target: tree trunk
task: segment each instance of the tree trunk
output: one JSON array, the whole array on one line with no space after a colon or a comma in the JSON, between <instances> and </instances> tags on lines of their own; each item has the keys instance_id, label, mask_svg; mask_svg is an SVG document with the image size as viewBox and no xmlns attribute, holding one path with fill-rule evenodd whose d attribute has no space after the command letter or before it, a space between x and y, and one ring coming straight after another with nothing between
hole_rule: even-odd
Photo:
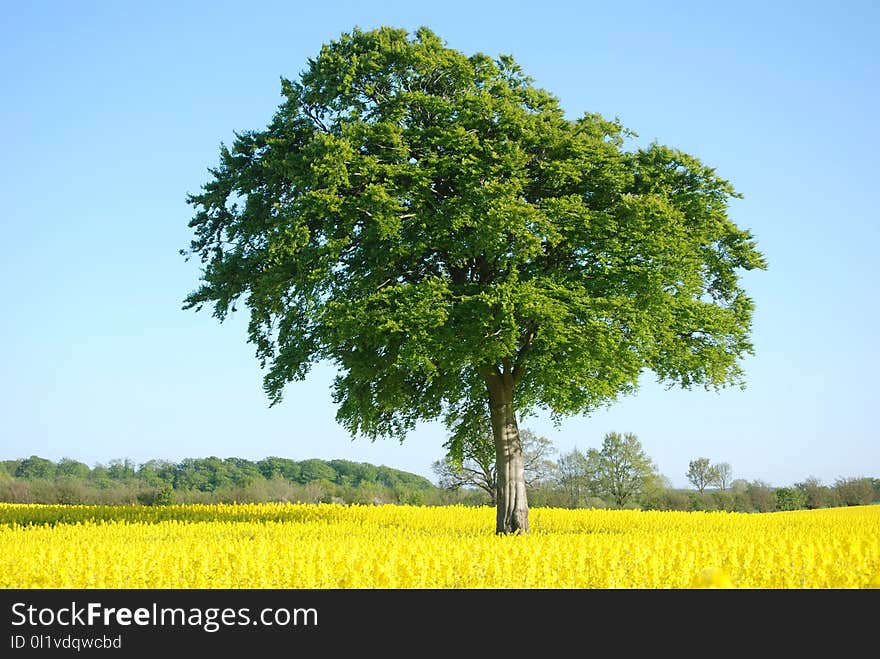
<instances>
[{"instance_id":1,"label":"tree trunk","mask_svg":"<svg viewBox=\"0 0 880 659\"><path fill-rule=\"evenodd\" d=\"M523 450L513 405L513 378L508 374L493 373L486 377L490 415L496 454L496 534L529 533L529 528Z\"/></svg>"}]
</instances>

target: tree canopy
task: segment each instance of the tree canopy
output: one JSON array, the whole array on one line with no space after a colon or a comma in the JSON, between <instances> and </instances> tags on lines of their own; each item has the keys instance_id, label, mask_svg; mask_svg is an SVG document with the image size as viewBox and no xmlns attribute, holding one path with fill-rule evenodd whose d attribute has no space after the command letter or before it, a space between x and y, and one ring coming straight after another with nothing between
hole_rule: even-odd
<instances>
[{"instance_id":1,"label":"tree canopy","mask_svg":"<svg viewBox=\"0 0 880 659\"><path fill-rule=\"evenodd\" d=\"M588 412L636 390L642 371L652 370L660 381L713 388L742 382L741 358L752 351L749 334L754 304L739 285L738 270L765 267L751 234L728 219L728 201L738 195L731 184L695 157L661 144L626 150L631 131L593 112L570 120L554 95L535 86L511 56L466 55L448 47L427 27L414 32L385 27L370 31L354 30L323 46L297 80L281 79L284 100L265 129L239 132L200 192L187 196L196 211L190 225L195 234L187 253L202 260L201 285L185 299L185 309L210 304L221 321L242 302L250 311L249 338L265 371L264 388L273 405L281 400L285 383L305 378L313 364L324 359L339 368L333 389L338 421L354 435L403 438L421 420L443 419L455 437L475 437L487 416L491 416L497 459L508 462L498 487L518 486L499 498L524 497L516 417L545 409L556 419Z\"/></svg>"}]
</instances>

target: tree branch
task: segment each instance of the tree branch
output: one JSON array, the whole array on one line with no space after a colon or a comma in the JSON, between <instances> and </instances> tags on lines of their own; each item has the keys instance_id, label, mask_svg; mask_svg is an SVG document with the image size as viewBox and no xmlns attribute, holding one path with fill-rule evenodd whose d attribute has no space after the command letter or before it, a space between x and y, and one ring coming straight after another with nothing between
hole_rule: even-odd
<instances>
[{"instance_id":1,"label":"tree branch","mask_svg":"<svg viewBox=\"0 0 880 659\"><path fill-rule=\"evenodd\" d=\"M518 350L514 360L513 373L513 378L515 384L523 377L525 357L533 344L537 333L537 329L534 323L531 322L527 324L526 333L522 344Z\"/></svg>"}]
</instances>

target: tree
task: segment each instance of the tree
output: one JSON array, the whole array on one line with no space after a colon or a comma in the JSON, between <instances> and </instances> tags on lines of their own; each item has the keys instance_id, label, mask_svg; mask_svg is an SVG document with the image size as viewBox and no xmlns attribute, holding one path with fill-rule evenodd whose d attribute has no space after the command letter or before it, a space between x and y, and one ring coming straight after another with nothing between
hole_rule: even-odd
<instances>
[{"instance_id":1,"label":"tree","mask_svg":"<svg viewBox=\"0 0 880 659\"><path fill-rule=\"evenodd\" d=\"M319 459L307 459L299 463L300 467L299 483L306 484L315 481L335 482L337 477L337 471L328 463Z\"/></svg>"},{"instance_id":2,"label":"tree","mask_svg":"<svg viewBox=\"0 0 880 659\"><path fill-rule=\"evenodd\" d=\"M807 502L805 493L801 490L795 487L781 487L774 490L775 502L775 509L779 511L786 511L797 510L805 507Z\"/></svg>"},{"instance_id":3,"label":"tree","mask_svg":"<svg viewBox=\"0 0 880 659\"><path fill-rule=\"evenodd\" d=\"M764 481L758 480L749 481L746 487L745 492L748 497L750 505L750 510L755 510L759 512L769 512L775 509L776 502L774 490L769 484Z\"/></svg>"},{"instance_id":4,"label":"tree","mask_svg":"<svg viewBox=\"0 0 880 659\"><path fill-rule=\"evenodd\" d=\"M57 462L55 473L56 477L64 476L77 479L86 479L90 472L90 468L86 464L67 457L65 457Z\"/></svg>"},{"instance_id":5,"label":"tree","mask_svg":"<svg viewBox=\"0 0 880 659\"><path fill-rule=\"evenodd\" d=\"M32 455L19 463L13 475L17 478L30 480L39 479L44 479L48 480L54 478L56 471L56 464L49 460L35 455Z\"/></svg>"},{"instance_id":6,"label":"tree","mask_svg":"<svg viewBox=\"0 0 880 659\"><path fill-rule=\"evenodd\" d=\"M795 483L794 487L803 492L804 502L805 507L812 509L822 508L828 505L830 501L829 488L822 485L821 480L813 475L801 482Z\"/></svg>"},{"instance_id":7,"label":"tree","mask_svg":"<svg viewBox=\"0 0 880 659\"><path fill-rule=\"evenodd\" d=\"M263 478L262 474L257 464L249 460L241 458L231 457L223 461L227 469L227 478L232 484L240 487L244 487Z\"/></svg>"},{"instance_id":8,"label":"tree","mask_svg":"<svg viewBox=\"0 0 880 659\"><path fill-rule=\"evenodd\" d=\"M699 458L690 462L686 476L691 484L702 494L707 487L714 485L723 490L727 489L730 485L732 481L732 469L729 463L724 463L712 464L708 458Z\"/></svg>"},{"instance_id":9,"label":"tree","mask_svg":"<svg viewBox=\"0 0 880 659\"><path fill-rule=\"evenodd\" d=\"M732 467L728 462L714 464L713 467L712 482L718 486L722 490L726 490L730 485L732 481Z\"/></svg>"},{"instance_id":10,"label":"tree","mask_svg":"<svg viewBox=\"0 0 880 659\"><path fill-rule=\"evenodd\" d=\"M598 453L599 461L599 471L598 478L603 494L611 497L618 506L622 506L629 502L642 492L647 485L657 476L656 467L642 447L636 435L632 433L621 434L616 432L610 432L605 435L602 448Z\"/></svg>"},{"instance_id":11,"label":"tree","mask_svg":"<svg viewBox=\"0 0 880 659\"><path fill-rule=\"evenodd\" d=\"M149 484L161 489L165 486L173 486L177 469L177 465L173 461L153 459L139 465L137 469L137 476Z\"/></svg>"},{"instance_id":12,"label":"tree","mask_svg":"<svg viewBox=\"0 0 880 659\"><path fill-rule=\"evenodd\" d=\"M586 454L577 448L561 456L557 461L556 473L557 483L564 493L570 507L577 507L588 497L596 495L596 486L598 470L598 452L594 449L589 449Z\"/></svg>"},{"instance_id":13,"label":"tree","mask_svg":"<svg viewBox=\"0 0 880 659\"><path fill-rule=\"evenodd\" d=\"M276 478L281 478L295 482L300 482L301 467L297 462L291 459L274 456L270 456L258 461L257 465L263 477L269 480Z\"/></svg>"},{"instance_id":14,"label":"tree","mask_svg":"<svg viewBox=\"0 0 880 659\"><path fill-rule=\"evenodd\" d=\"M712 484L716 481L716 474L708 458L703 457L690 461L686 476L691 484L697 489L700 494L704 493L705 488Z\"/></svg>"},{"instance_id":15,"label":"tree","mask_svg":"<svg viewBox=\"0 0 880 659\"><path fill-rule=\"evenodd\" d=\"M127 459L115 459L110 461L108 468L108 473L110 479L117 480L128 480L133 479L136 475L136 465L130 459L126 458Z\"/></svg>"},{"instance_id":16,"label":"tree","mask_svg":"<svg viewBox=\"0 0 880 659\"><path fill-rule=\"evenodd\" d=\"M497 488L495 447L491 428L487 428L483 433L473 440L449 450L446 456L432 464L432 469L437 476L439 486L445 489L456 489L462 487L474 487L484 490L489 496L492 507L497 505ZM519 431L523 449L524 476L526 485L530 486L547 478L554 465L548 458L556 450L548 438L537 435L529 429L524 428Z\"/></svg>"},{"instance_id":17,"label":"tree","mask_svg":"<svg viewBox=\"0 0 880 659\"><path fill-rule=\"evenodd\" d=\"M850 478L837 478L834 484L834 488L837 492L843 504L847 506L866 505L872 503L874 496L874 490L871 478L862 477L856 478L852 477Z\"/></svg>"},{"instance_id":18,"label":"tree","mask_svg":"<svg viewBox=\"0 0 880 659\"><path fill-rule=\"evenodd\" d=\"M280 402L286 382L305 379L313 363L326 360L338 369L332 392L339 422L354 436L404 438L420 421L442 419L454 436L471 437L485 416L491 419L498 487L496 530L500 533L529 532L523 447L517 419L543 408L556 420L602 407L636 390L641 372L652 369L660 382L717 389L744 381L740 359L753 351L749 336L754 303L739 286L739 271L766 267L751 234L728 219L728 200L739 196L730 183L695 157L661 144L626 150L632 131L595 113L569 120L555 95L534 86L511 56L466 55L448 47L426 27L413 34L386 26L372 31L354 30L323 46L296 80L281 79L283 100L266 129L238 132L231 147L221 145L219 164L199 192L186 198L196 211L189 224L195 235L183 255L202 261L200 284L184 301L185 310L210 305L221 323L243 303L250 311L248 337L265 372L263 384L271 405Z\"/></svg>"}]
</instances>

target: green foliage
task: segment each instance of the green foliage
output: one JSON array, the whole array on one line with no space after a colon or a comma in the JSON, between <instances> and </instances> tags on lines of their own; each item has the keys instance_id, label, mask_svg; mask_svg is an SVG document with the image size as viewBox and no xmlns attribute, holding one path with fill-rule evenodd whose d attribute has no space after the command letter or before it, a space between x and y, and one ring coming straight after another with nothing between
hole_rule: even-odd
<instances>
[{"instance_id":1,"label":"green foliage","mask_svg":"<svg viewBox=\"0 0 880 659\"><path fill-rule=\"evenodd\" d=\"M649 502L656 501L663 497L663 493L670 489L668 481L656 471L656 468L651 461L651 467L643 477L641 486L635 496L632 497L632 502L636 504L638 508L645 509L649 508Z\"/></svg>"},{"instance_id":2,"label":"green foliage","mask_svg":"<svg viewBox=\"0 0 880 659\"><path fill-rule=\"evenodd\" d=\"M814 477L810 477L803 481L797 483L793 486L801 491L805 507L811 509L821 508L834 505L835 496L830 487L822 485L820 480Z\"/></svg>"},{"instance_id":3,"label":"green foliage","mask_svg":"<svg viewBox=\"0 0 880 659\"><path fill-rule=\"evenodd\" d=\"M658 502L660 491L666 489L651 458L646 454L636 435L632 433L609 432L605 435L601 449L589 449L584 453L577 449L561 456L556 465L556 481L564 493L567 505L571 507L594 506L597 498L605 499L608 505L623 507L635 505L644 497L649 508L663 505Z\"/></svg>"},{"instance_id":4,"label":"green foliage","mask_svg":"<svg viewBox=\"0 0 880 659\"><path fill-rule=\"evenodd\" d=\"M225 459L224 462L228 470L228 480L235 486L242 487L263 478L263 476L258 466L253 462L245 459L232 457Z\"/></svg>"},{"instance_id":5,"label":"green foliage","mask_svg":"<svg viewBox=\"0 0 880 659\"><path fill-rule=\"evenodd\" d=\"M5 460L0 462L0 475L14 476L22 460Z\"/></svg>"},{"instance_id":6,"label":"green foliage","mask_svg":"<svg viewBox=\"0 0 880 659\"><path fill-rule=\"evenodd\" d=\"M83 479L88 476L90 469L87 464L68 458L63 458L56 463L55 474L58 476L66 476L75 479Z\"/></svg>"},{"instance_id":7,"label":"green foliage","mask_svg":"<svg viewBox=\"0 0 880 659\"><path fill-rule=\"evenodd\" d=\"M264 478L271 480L271 479L280 477L289 481L300 482L301 472L301 467L299 463L290 459L271 456L257 462L257 466Z\"/></svg>"},{"instance_id":8,"label":"green foliage","mask_svg":"<svg viewBox=\"0 0 880 659\"><path fill-rule=\"evenodd\" d=\"M50 479L54 477L56 473L56 465L47 459L36 456L32 456L21 461L14 472L15 477L27 480L42 479Z\"/></svg>"},{"instance_id":9,"label":"green foliage","mask_svg":"<svg viewBox=\"0 0 880 659\"><path fill-rule=\"evenodd\" d=\"M167 484L163 484L157 494L155 501L155 505L171 505L175 503L175 500L173 488Z\"/></svg>"},{"instance_id":10,"label":"green foliage","mask_svg":"<svg viewBox=\"0 0 880 659\"><path fill-rule=\"evenodd\" d=\"M873 479L861 477L859 478L841 478L836 480L835 485L835 489L838 493L843 504L848 506L855 505L865 505L870 503L875 500L875 490L873 486Z\"/></svg>"},{"instance_id":11,"label":"green foliage","mask_svg":"<svg viewBox=\"0 0 880 659\"><path fill-rule=\"evenodd\" d=\"M358 463L346 460L332 460L328 463L335 471L337 475L336 478L337 482L347 484L356 487L362 482L373 483L378 481L379 470L373 465L366 463Z\"/></svg>"},{"instance_id":12,"label":"green foliage","mask_svg":"<svg viewBox=\"0 0 880 659\"><path fill-rule=\"evenodd\" d=\"M746 493L754 511L759 512L769 512L774 510L776 505L776 500L773 488L767 483L760 481L751 481L746 488Z\"/></svg>"},{"instance_id":13,"label":"green foliage","mask_svg":"<svg viewBox=\"0 0 880 659\"><path fill-rule=\"evenodd\" d=\"M229 481L226 474L227 469L222 460L215 456L205 458L188 458L183 460L177 465L173 487L177 490L188 490L213 491L219 486L229 485Z\"/></svg>"},{"instance_id":14,"label":"green foliage","mask_svg":"<svg viewBox=\"0 0 880 659\"><path fill-rule=\"evenodd\" d=\"M265 129L238 133L199 193L190 195L194 237L186 254L202 261L201 285L185 299L185 309L209 305L221 322L242 303L250 310L249 337L265 370L264 389L274 405L288 381L304 379L315 361L327 360L340 369L333 391L338 420L354 435L404 437L419 421L443 418L455 436L469 436L486 412L486 378L501 373L516 380L514 403L519 414L546 407L556 418L593 411L636 389L640 374L648 368L665 382L714 388L743 383L739 359L752 351L749 334L754 303L739 286L738 271L766 267L751 234L728 219L728 201L738 196L731 184L695 157L661 144L626 151L631 131L594 113L567 119L557 98L534 85L510 56L465 55L448 47L426 27L414 33L386 27L371 31L354 30L325 45L297 80L281 80L284 100Z\"/></svg>"},{"instance_id":15,"label":"green foliage","mask_svg":"<svg viewBox=\"0 0 880 659\"><path fill-rule=\"evenodd\" d=\"M173 505L176 501L173 487L169 484L162 484L160 487L142 492L137 497L139 504L152 506Z\"/></svg>"},{"instance_id":16,"label":"green foliage","mask_svg":"<svg viewBox=\"0 0 880 659\"><path fill-rule=\"evenodd\" d=\"M707 486L714 484L716 480L710 460L704 457L690 461L686 475L689 482L702 494Z\"/></svg>"},{"instance_id":17,"label":"green foliage","mask_svg":"<svg viewBox=\"0 0 880 659\"><path fill-rule=\"evenodd\" d=\"M775 489L776 509L780 511L803 509L806 505L806 496L803 491L795 487L784 487Z\"/></svg>"},{"instance_id":18,"label":"green foliage","mask_svg":"<svg viewBox=\"0 0 880 659\"><path fill-rule=\"evenodd\" d=\"M311 459L300 462L300 473L299 482L304 483L322 480L333 482L337 480L337 473L333 467L323 460L315 459Z\"/></svg>"},{"instance_id":19,"label":"green foliage","mask_svg":"<svg viewBox=\"0 0 880 659\"><path fill-rule=\"evenodd\" d=\"M433 487L429 480L419 475L391 468L384 466L380 466L377 470L377 482L392 488L399 486L409 487L419 489L429 489Z\"/></svg>"},{"instance_id":20,"label":"green foliage","mask_svg":"<svg viewBox=\"0 0 880 659\"><path fill-rule=\"evenodd\" d=\"M707 487L715 486L721 490L725 490L731 485L732 477L732 469L730 464L725 462L714 464L707 458L703 457L690 461L686 475L688 480L697 490L702 495Z\"/></svg>"},{"instance_id":21,"label":"green foliage","mask_svg":"<svg viewBox=\"0 0 880 659\"><path fill-rule=\"evenodd\" d=\"M687 492L671 488L665 487L660 489L651 489L640 497L642 507L647 510L689 510L693 509L689 496L693 492Z\"/></svg>"},{"instance_id":22,"label":"green foliage","mask_svg":"<svg viewBox=\"0 0 880 659\"><path fill-rule=\"evenodd\" d=\"M139 465L137 469L137 478L144 481L152 486L161 488L166 485L172 486L174 482L177 467L173 462L162 460L150 460Z\"/></svg>"},{"instance_id":23,"label":"green foliage","mask_svg":"<svg viewBox=\"0 0 880 659\"><path fill-rule=\"evenodd\" d=\"M255 462L240 458L187 458L178 463L154 459L136 466L129 460L112 460L109 467L98 464L91 471L88 466L65 458L57 464L43 458L33 456L25 460L7 461L17 472L23 462L19 478L0 470L0 501L56 503L138 503L151 506L186 503L284 501L330 501L369 503L414 503L437 504L443 500L441 493L429 480L419 475L387 467L342 460L327 461L315 459L298 462L287 458L271 457ZM447 502L466 503L468 497L460 497Z\"/></svg>"},{"instance_id":24,"label":"green foliage","mask_svg":"<svg viewBox=\"0 0 880 659\"><path fill-rule=\"evenodd\" d=\"M632 433L622 434L615 432L605 434L602 447L598 454L598 478L600 490L603 494L610 496L619 507L629 504L649 486L653 484L657 474L654 463L644 450L636 435Z\"/></svg>"},{"instance_id":25,"label":"green foliage","mask_svg":"<svg viewBox=\"0 0 880 659\"><path fill-rule=\"evenodd\" d=\"M111 488L112 484L107 467L100 464L96 464L89 474L88 480L97 487L103 489Z\"/></svg>"},{"instance_id":26,"label":"green foliage","mask_svg":"<svg viewBox=\"0 0 880 659\"><path fill-rule=\"evenodd\" d=\"M128 459L120 460L119 459L110 461L108 468L108 477L114 480L120 481L134 478L136 474L136 465Z\"/></svg>"}]
</instances>

